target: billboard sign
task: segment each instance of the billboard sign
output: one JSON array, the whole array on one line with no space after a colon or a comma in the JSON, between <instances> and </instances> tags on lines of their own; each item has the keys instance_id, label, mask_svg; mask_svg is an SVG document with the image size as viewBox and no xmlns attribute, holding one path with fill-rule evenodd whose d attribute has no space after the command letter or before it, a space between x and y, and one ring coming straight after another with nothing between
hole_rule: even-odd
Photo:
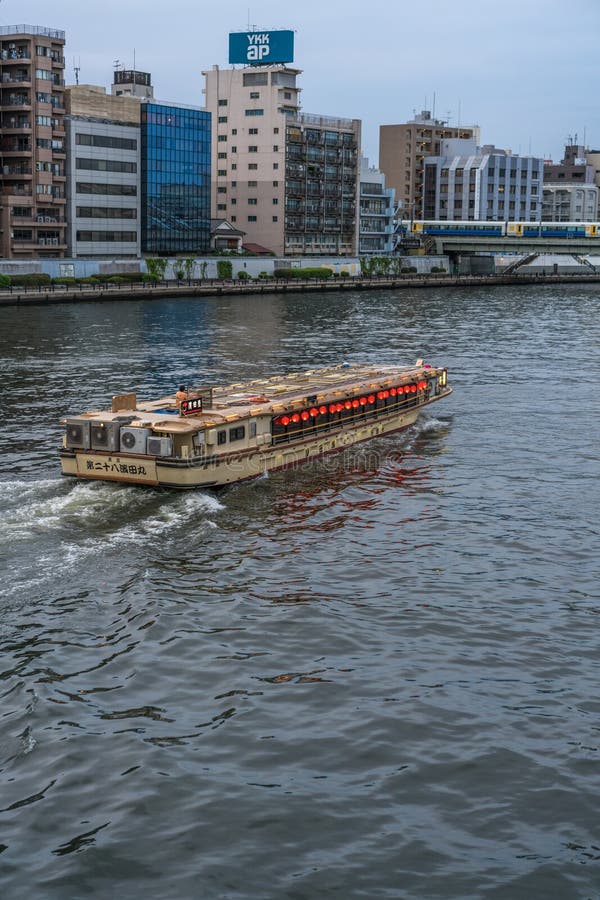
<instances>
[{"instance_id":1,"label":"billboard sign","mask_svg":"<svg viewBox=\"0 0 600 900\"><path fill-rule=\"evenodd\" d=\"M294 39L294 33L290 30L282 30L278 31L268 31L238 32L229 34L229 64L262 65L289 62L293 61Z\"/></svg>"}]
</instances>

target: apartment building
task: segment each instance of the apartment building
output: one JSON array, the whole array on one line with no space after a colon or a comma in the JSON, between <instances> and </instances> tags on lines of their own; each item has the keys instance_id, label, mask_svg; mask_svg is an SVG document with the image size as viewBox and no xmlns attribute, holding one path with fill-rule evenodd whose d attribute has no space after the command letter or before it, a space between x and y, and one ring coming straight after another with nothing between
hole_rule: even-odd
<instances>
[{"instance_id":1,"label":"apartment building","mask_svg":"<svg viewBox=\"0 0 600 900\"><path fill-rule=\"evenodd\" d=\"M140 101L129 96L107 94L105 87L87 85L69 86L66 91L67 179L67 233L68 253L70 257L139 257L141 252L141 197L140 182L141 164Z\"/></svg>"},{"instance_id":2,"label":"apartment building","mask_svg":"<svg viewBox=\"0 0 600 900\"><path fill-rule=\"evenodd\" d=\"M360 213L359 236L359 251L360 255L377 254L387 254L392 252L394 248L394 233L395 193L394 189L386 187L385 176L379 169L370 166L368 160L364 156L361 160L360 181Z\"/></svg>"},{"instance_id":3,"label":"apartment building","mask_svg":"<svg viewBox=\"0 0 600 900\"><path fill-rule=\"evenodd\" d=\"M596 222L598 217L598 209L599 187L594 183L587 183L581 184L560 182L552 184L544 182L543 189L542 220L553 222Z\"/></svg>"},{"instance_id":4,"label":"apartment building","mask_svg":"<svg viewBox=\"0 0 600 900\"><path fill-rule=\"evenodd\" d=\"M472 139L478 144L480 139L480 131L478 126L451 126L447 122L433 118L429 110L424 110L410 121L401 124L380 126L379 157L379 168L385 174L387 186L395 189L396 200L405 218L423 218L423 199L424 161L426 157L439 155L442 141L453 138Z\"/></svg>"},{"instance_id":5,"label":"apartment building","mask_svg":"<svg viewBox=\"0 0 600 900\"><path fill-rule=\"evenodd\" d=\"M238 69L221 69L216 66L204 72L206 107L213 115L212 155L213 161L212 209L216 218L226 218L247 233L245 241L265 248L278 255L356 254L358 241L357 201L359 177L360 121L300 113L300 89L297 82L301 70L282 64L268 66L251 66Z\"/></svg>"},{"instance_id":6,"label":"apartment building","mask_svg":"<svg viewBox=\"0 0 600 900\"><path fill-rule=\"evenodd\" d=\"M0 256L9 259L63 256L66 248L65 199L64 56L65 32L42 26L0 26Z\"/></svg>"},{"instance_id":7,"label":"apartment building","mask_svg":"<svg viewBox=\"0 0 600 900\"><path fill-rule=\"evenodd\" d=\"M426 158L424 162L423 218L437 220L538 221L540 216L543 159L513 155L490 145L479 148L473 140L442 140L440 156Z\"/></svg>"}]
</instances>

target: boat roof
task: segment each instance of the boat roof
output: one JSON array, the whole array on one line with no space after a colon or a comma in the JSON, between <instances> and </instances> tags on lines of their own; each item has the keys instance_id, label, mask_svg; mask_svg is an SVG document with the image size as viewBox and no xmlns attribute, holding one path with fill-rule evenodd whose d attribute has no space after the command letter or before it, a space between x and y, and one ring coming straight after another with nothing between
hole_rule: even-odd
<instances>
[{"instance_id":1,"label":"boat roof","mask_svg":"<svg viewBox=\"0 0 600 900\"><path fill-rule=\"evenodd\" d=\"M185 433L195 431L200 427L227 425L241 419L261 415L276 415L311 404L332 402L355 393L370 392L410 381L438 369L418 361L414 366L399 365L377 366L362 364L343 364L311 369L304 372L288 373L221 386L201 386L188 389L188 398L203 397L202 411L192 415L180 416L174 393L151 401L137 401L134 394L124 395L134 398L129 409L122 405L116 410L113 400L113 410L94 410L79 415L98 422L133 416L131 424L171 433Z\"/></svg>"}]
</instances>

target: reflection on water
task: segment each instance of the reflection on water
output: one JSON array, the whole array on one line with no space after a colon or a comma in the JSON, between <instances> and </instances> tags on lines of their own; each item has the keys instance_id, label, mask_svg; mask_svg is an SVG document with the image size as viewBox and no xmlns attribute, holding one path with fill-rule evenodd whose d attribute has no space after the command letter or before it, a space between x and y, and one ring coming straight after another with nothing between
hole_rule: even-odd
<instances>
[{"instance_id":1,"label":"reflection on water","mask_svg":"<svg viewBox=\"0 0 600 900\"><path fill-rule=\"evenodd\" d=\"M595 286L475 291L434 290L328 295L71 305L0 310L3 427L0 431L0 554L5 574L0 599L0 883L3 898L166 898L365 897L595 897L599 860L594 779L599 751L596 700L598 594L597 531L596 300ZM418 357L448 365L455 393L407 431L212 494L172 492L62 479L57 460L61 416L104 405L112 394L132 389L144 398L170 391L181 381L227 381L345 361L412 362Z\"/></svg>"}]
</instances>

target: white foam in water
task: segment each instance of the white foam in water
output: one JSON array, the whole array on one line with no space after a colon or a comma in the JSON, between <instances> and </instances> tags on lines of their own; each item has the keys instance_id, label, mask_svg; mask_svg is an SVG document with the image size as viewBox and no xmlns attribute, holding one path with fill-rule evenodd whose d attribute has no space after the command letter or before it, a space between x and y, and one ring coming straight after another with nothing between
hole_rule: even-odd
<instances>
[{"instance_id":1,"label":"white foam in water","mask_svg":"<svg viewBox=\"0 0 600 900\"><path fill-rule=\"evenodd\" d=\"M53 481L2 484L0 496L9 501L4 517L0 521L0 545L36 540L35 562L19 565L17 578L13 578L5 596L21 595L50 582L56 585L62 575L81 566L86 559L110 551L116 547L146 545L183 526L193 525L195 532L218 527L208 516L225 508L216 497L199 492L181 494L173 493L156 494L139 488L80 482L73 484ZM40 543L44 533L62 531L69 537L46 554Z\"/></svg>"}]
</instances>

